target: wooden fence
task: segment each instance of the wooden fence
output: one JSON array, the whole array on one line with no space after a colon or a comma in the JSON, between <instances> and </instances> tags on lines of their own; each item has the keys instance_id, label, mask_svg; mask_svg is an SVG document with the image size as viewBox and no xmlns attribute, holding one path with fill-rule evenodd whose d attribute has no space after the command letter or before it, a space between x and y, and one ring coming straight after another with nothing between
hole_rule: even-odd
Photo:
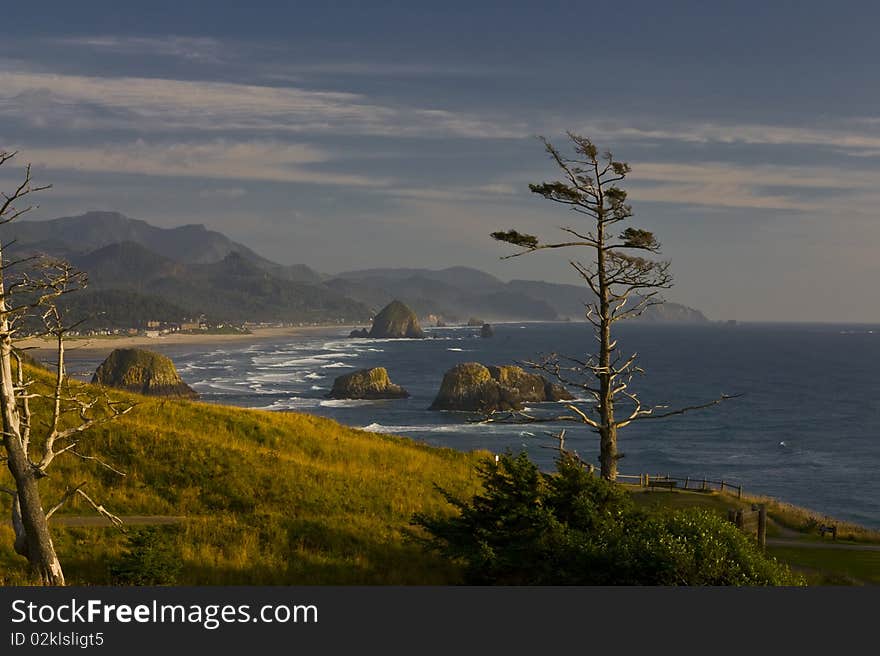
<instances>
[{"instance_id":1,"label":"wooden fence","mask_svg":"<svg viewBox=\"0 0 880 656\"><path fill-rule=\"evenodd\" d=\"M717 481L704 478L694 478L688 477L682 478L665 475L652 475L648 474L630 475L618 474L617 479L637 480L640 487L657 488L675 488L689 490L709 491L716 489L721 492L727 492L731 494L735 494L738 498L742 498L742 486L723 480Z\"/></svg>"},{"instance_id":2,"label":"wooden fence","mask_svg":"<svg viewBox=\"0 0 880 656\"><path fill-rule=\"evenodd\" d=\"M766 545L766 533L767 519L766 508L764 504L753 504L751 510L737 509L732 509L728 510L728 520L736 525L743 532L756 537L759 544L764 549Z\"/></svg>"}]
</instances>

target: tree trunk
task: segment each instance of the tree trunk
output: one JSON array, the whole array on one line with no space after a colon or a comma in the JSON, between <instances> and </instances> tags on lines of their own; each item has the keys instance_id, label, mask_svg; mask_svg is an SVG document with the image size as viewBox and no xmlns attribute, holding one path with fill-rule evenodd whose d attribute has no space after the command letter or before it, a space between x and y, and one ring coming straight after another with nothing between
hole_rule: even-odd
<instances>
[{"instance_id":1,"label":"tree trunk","mask_svg":"<svg viewBox=\"0 0 880 656\"><path fill-rule=\"evenodd\" d=\"M11 365L12 353L12 340L8 318L4 284L0 272L0 408L2 416L3 442L7 456L7 466L13 477L17 494L13 502L13 525L16 532L15 543L16 551L28 559L32 575L43 585L64 585L63 573L52 542L45 513L41 504L37 483L37 472L30 462L21 440L21 422L16 399Z\"/></svg>"},{"instance_id":2,"label":"tree trunk","mask_svg":"<svg viewBox=\"0 0 880 656\"><path fill-rule=\"evenodd\" d=\"M617 476L617 429L614 418L614 396L612 387L613 383L611 368L611 322L609 296L609 286L607 278L604 245L605 247L605 235L604 214L601 208L604 201L600 193L597 226L597 276L599 296L599 340L600 344L598 377L600 385L599 413L600 459L600 472L602 477L610 481L615 481Z\"/></svg>"},{"instance_id":3,"label":"tree trunk","mask_svg":"<svg viewBox=\"0 0 880 656\"><path fill-rule=\"evenodd\" d=\"M3 439L9 455L8 466L16 483L17 495L13 502L13 525L15 532L15 551L29 560L31 576L43 585L63 586L65 582L61 566L56 554L49 530L45 514L41 504L34 470L24 455L23 450L10 443L18 438L9 434Z\"/></svg>"}]
</instances>

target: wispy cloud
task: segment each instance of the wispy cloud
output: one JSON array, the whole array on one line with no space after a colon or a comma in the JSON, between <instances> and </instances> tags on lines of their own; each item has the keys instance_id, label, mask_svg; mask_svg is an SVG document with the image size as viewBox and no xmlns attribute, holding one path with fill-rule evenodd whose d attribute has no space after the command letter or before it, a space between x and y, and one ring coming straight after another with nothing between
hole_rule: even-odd
<instances>
[{"instance_id":1,"label":"wispy cloud","mask_svg":"<svg viewBox=\"0 0 880 656\"><path fill-rule=\"evenodd\" d=\"M263 75L264 80L299 81L305 76L318 75L332 75L378 77L430 77L443 76L468 78L503 75L522 74L520 69L481 66L474 64L463 66L446 65L434 63L410 63L371 61L340 60L303 64L289 64L274 72Z\"/></svg>"},{"instance_id":2,"label":"wispy cloud","mask_svg":"<svg viewBox=\"0 0 880 656\"><path fill-rule=\"evenodd\" d=\"M513 185L502 183L487 184L474 186L468 185L449 188L443 187L432 188L428 187L394 187L378 190L385 195L401 199L414 199L426 201L455 202L497 202L516 195L516 190Z\"/></svg>"},{"instance_id":3,"label":"wispy cloud","mask_svg":"<svg viewBox=\"0 0 880 656\"><path fill-rule=\"evenodd\" d=\"M105 36L74 37L51 39L50 42L68 46L86 48L112 54L157 56L174 57L193 61L218 63L222 61L221 53L226 49L218 40L211 38L168 35L163 37Z\"/></svg>"},{"instance_id":4,"label":"wispy cloud","mask_svg":"<svg viewBox=\"0 0 880 656\"><path fill-rule=\"evenodd\" d=\"M219 188L204 189L199 192L199 197L207 199L234 199L244 197L248 193L246 189L239 187L223 187Z\"/></svg>"},{"instance_id":5,"label":"wispy cloud","mask_svg":"<svg viewBox=\"0 0 880 656\"><path fill-rule=\"evenodd\" d=\"M311 146L267 141L232 142L224 140L185 143L157 144L139 140L132 143L85 147L22 148L22 156L37 166L52 169L174 177L190 177L212 179L252 180L375 188L388 185L391 181L378 177L323 172L311 169L309 165L327 162L329 157L322 151Z\"/></svg>"},{"instance_id":6,"label":"wispy cloud","mask_svg":"<svg viewBox=\"0 0 880 656\"><path fill-rule=\"evenodd\" d=\"M505 125L497 121L444 110L372 103L361 94L315 91L294 87L278 87L216 82L130 77L101 77L0 71L0 115L10 119L26 120L39 126L52 125L84 129L125 129L158 131L181 130L216 131L252 130L316 134L326 133L383 136L487 138L505 138L522 135L521 127Z\"/></svg>"},{"instance_id":7,"label":"wispy cloud","mask_svg":"<svg viewBox=\"0 0 880 656\"><path fill-rule=\"evenodd\" d=\"M808 212L823 208L842 207L841 194L846 193L846 206L855 210L860 204L860 199L872 198L878 190L878 174L872 170L850 170L839 168L814 166L748 165L719 162L682 163L641 161L632 163L633 172L627 177L626 185L631 202L658 202L682 205L696 205L705 207L786 210ZM527 182L558 179L553 168L519 177L513 184L514 188L525 189Z\"/></svg>"},{"instance_id":8,"label":"wispy cloud","mask_svg":"<svg viewBox=\"0 0 880 656\"><path fill-rule=\"evenodd\" d=\"M645 126L645 121L635 119L625 124L619 121L596 121L581 125L577 132L588 135L602 135L602 139L653 141L676 141L694 144L731 144L789 146L810 146L829 147L857 154L863 149L880 149L880 135L875 124L864 124L855 128L851 122L840 122L833 127L813 128L765 124L726 124L707 122L683 125L658 123L654 126Z\"/></svg>"}]
</instances>

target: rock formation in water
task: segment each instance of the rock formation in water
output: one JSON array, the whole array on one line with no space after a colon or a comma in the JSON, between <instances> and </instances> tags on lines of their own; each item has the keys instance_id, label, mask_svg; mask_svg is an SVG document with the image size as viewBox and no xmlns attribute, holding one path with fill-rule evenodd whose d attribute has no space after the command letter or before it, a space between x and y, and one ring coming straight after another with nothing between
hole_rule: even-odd
<instances>
[{"instance_id":1,"label":"rock formation in water","mask_svg":"<svg viewBox=\"0 0 880 656\"><path fill-rule=\"evenodd\" d=\"M365 328L355 329L350 332L349 337L354 338L365 338L369 337L369 330Z\"/></svg>"},{"instance_id":2,"label":"rock formation in water","mask_svg":"<svg viewBox=\"0 0 880 656\"><path fill-rule=\"evenodd\" d=\"M169 357L147 350L130 348L128 349L114 349L93 374L92 383L147 395L177 397L195 399L199 394L183 382Z\"/></svg>"},{"instance_id":3,"label":"rock formation in water","mask_svg":"<svg viewBox=\"0 0 880 656\"><path fill-rule=\"evenodd\" d=\"M391 382L386 369L382 367L360 370L335 378L332 389L326 397L336 399L383 399L406 398L410 395L404 388Z\"/></svg>"},{"instance_id":4,"label":"rock formation in water","mask_svg":"<svg viewBox=\"0 0 880 656\"><path fill-rule=\"evenodd\" d=\"M410 308L400 301L396 300L390 303L374 318L372 327L368 336L372 338L421 338L425 337L416 315Z\"/></svg>"},{"instance_id":5,"label":"rock formation in water","mask_svg":"<svg viewBox=\"0 0 880 656\"><path fill-rule=\"evenodd\" d=\"M490 338L494 336L494 330L492 326L488 323L484 323L481 328L480 333L480 337L485 338Z\"/></svg>"},{"instance_id":6,"label":"rock formation in water","mask_svg":"<svg viewBox=\"0 0 880 656\"><path fill-rule=\"evenodd\" d=\"M456 410L489 412L499 410L521 410L525 402L536 402L569 400L573 398L563 386L552 383L539 374L529 373L517 366L494 366L488 367L476 362L460 364L447 371L442 381L440 391L429 409L436 410Z\"/></svg>"}]
</instances>

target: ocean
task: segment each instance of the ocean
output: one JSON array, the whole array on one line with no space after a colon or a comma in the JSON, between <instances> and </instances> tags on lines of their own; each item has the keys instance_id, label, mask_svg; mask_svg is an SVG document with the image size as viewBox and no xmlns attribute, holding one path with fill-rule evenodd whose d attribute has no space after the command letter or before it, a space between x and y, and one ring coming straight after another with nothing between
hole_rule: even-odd
<instances>
[{"instance_id":1,"label":"ocean","mask_svg":"<svg viewBox=\"0 0 880 656\"><path fill-rule=\"evenodd\" d=\"M880 327L821 324L654 325L633 323L616 329L621 352L639 352L639 365L646 371L631 384L645 403L679 407L709 401L723 394L742 396L711 408L660 420L637 422L619 432L620 472L723 480L742 485L746 493L769 495L838 518L880 529L880 497L876 477L880 469L880 399L877 378L880 367ZM581 323L496 323L494 337L484 340L473 327L429 328L425 340L379 340L347 338L348 330L261 341L202 347L157 344L155 349L172 357L183 379L208 402L277 411L299 411L325 416L364 430L397 434L434 445L464 450L485 449L495 453L525 450L545 470L553 467L555 441L545 433L565 426L567 446L589 461L598 462L598 437L587 427L571 423L519 425L474 423L468 413L428 411L446 371L458 363L511 364L551 352L580 357L595 343L588 325ZM386 366L392 381L405 387L412 396L404 400L372 401L326 400L335 377L355 369ZM71 373L90 374L99 362L71 351ZM553 404L533 404L537 410L552 409Z\"/></svg>"}]
</instances>

